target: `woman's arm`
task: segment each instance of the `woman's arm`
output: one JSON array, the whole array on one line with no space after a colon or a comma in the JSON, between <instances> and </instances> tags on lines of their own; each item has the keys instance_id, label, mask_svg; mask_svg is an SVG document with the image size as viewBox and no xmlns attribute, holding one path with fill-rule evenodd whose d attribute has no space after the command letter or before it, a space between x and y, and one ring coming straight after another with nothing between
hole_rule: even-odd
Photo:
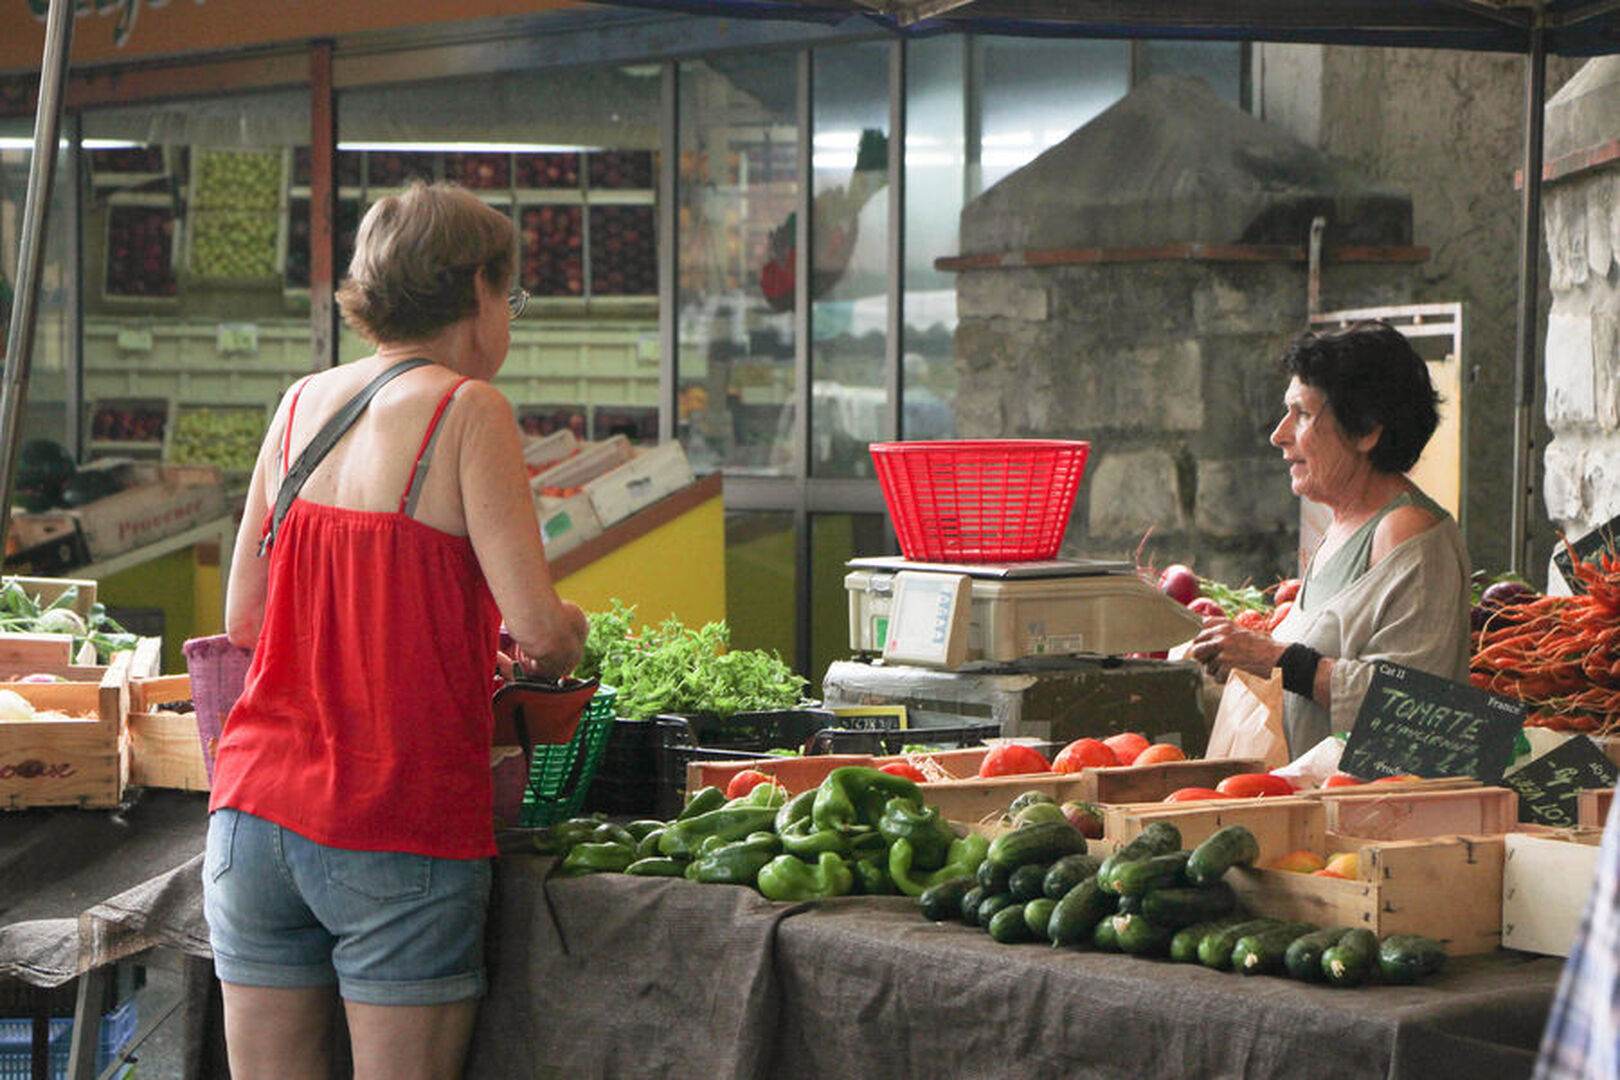
<instances>
[{"instance_id":1,"label":"woman's arm","mask_svg":"<svg viewBox=\"0 0 1620 1080\"><path fill-rule=\"evenodd\" d=\"M523 465L520 434L509 402L490 385L477 381L466 384L457 394L460 432L459 476L468 535L508 630L536 674L559 677L571 671L580 661L588 625L581 608L557 595L545 556L536 511Z\"/></svg>"}]
</instances>

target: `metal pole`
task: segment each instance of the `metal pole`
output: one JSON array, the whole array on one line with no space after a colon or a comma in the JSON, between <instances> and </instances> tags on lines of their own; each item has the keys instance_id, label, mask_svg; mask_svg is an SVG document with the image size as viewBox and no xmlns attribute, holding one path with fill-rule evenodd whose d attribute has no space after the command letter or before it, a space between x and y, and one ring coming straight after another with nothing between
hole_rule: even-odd
<instances>
[{"instance_id":1,"label":"metal pole","mask_svg":"<svg viewBox=\"0 0 1620 1080\"><path fill-rule=\"evenodd\" d=\"M1532 489L1532 415L1538 383L1537 348L1539 281L1538 275L1541 244L1541 204L1546 57L1545 30L1539 16L1530 29L1526 68L1526 113L1518 281L1518 328L1515 357L1514 448L1509 569L1524 574L1528 560L1528 518Z\"/></svg>"},{"instance_id":2,"label":"metal pole","mask_svg":"<svg viewBox=\"0 0 1620 1080\"><path fill-rule=\"evenodd\" d=\"M0 551L4 547L9 521L14 465L20 440L22 407L25 400L32 350L50 196L53 186L61 112L71 40L74 7L72 0L50 0L48 13L29 180L26 191L13 314L6 341L3 375L0 379L0 512Z\"/></svg>"}]
</instances>

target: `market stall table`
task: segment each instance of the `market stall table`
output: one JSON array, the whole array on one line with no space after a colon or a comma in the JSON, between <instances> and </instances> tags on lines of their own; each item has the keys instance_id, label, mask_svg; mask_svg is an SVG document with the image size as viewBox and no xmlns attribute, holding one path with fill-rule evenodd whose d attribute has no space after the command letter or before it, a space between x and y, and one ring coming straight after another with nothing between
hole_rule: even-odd
<instances>
[{"instance_id":1,"label":"market stall table","mask_svg":"<svg viewBox=\"0 0 1620 1080\"><path fill-rule=\"evenodd\" d=\"M816 904L773 904L747 889L623 875L553 876L555 859L513 854L500 859L491 925L491 990L480 1014L467 1075L492 1080L514 1076L821 1077L1047 1076L1405 1078L1450 1075L1528 1077L1563 961L1515 952L1452 959L1443 973L1412 987L1379 986L1349 991L1116 955L999 943L955 923L929 924L905 898L847 898Z\"/></svg>"}]
</instances>

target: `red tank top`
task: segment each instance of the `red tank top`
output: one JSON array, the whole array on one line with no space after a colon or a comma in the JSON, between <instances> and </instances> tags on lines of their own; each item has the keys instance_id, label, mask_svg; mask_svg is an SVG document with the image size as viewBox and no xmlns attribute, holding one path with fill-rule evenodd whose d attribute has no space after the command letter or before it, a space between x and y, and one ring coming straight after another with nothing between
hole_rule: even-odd
<instances>
[{"instance_id":1,"label":"red tank top","mask_svg":"<svg viewBox=\"0 0 1620 1080\"><path fill-rule=\"evenodd\" d=\"M265 818L316 842L346 849L408 852L453 859L494 855L491 773L493 667L500 617L469 540L434 529L409 516L433 440L458 382L440 399L397 512L362 511L294 499L271 548L265 618L240 698L228 716L217 750L210 809L227 806ZM289 434L299 386L289 409Z\"/></svg>"}]
</instances>

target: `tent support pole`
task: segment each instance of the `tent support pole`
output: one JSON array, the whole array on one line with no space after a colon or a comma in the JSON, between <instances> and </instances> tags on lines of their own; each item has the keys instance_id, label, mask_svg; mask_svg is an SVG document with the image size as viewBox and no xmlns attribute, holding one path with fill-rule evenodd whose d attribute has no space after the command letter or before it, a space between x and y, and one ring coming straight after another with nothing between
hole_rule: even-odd
<instances>
[{"instance_id":1,"label":"tent support pole","mask_svg":"<svg viewBox=\"0 0 1620 1080\"><path fill-rule=\"evenodd\" d=\"M50 0L48 12L28 185L26 189L13 312L4 347L4 369L0 381L0 550L4 549L7 534L15 463L21 435L21 418L29 376L51 194L53 188L62 109L73 26L73 0Z\"/></svg>"},{"instance_id":2,"label":"tent support pole","mask_svg":"<svg viewBox=\"0 0 1620 1080\"><path fill-rule=\"evenodd\" d=\"M1509 569L1526 574L1528 559L1528 517L1533 484L1531 462L1533 446L1532 416L1538 384L1537 349L1541 207L1546 60L1545 30L1539 18L1530 30L1526 64L1525 99L1526 111L1518 277L1518 321L1515 356L1513 490Z\"/></svg>"}]
</instances>

